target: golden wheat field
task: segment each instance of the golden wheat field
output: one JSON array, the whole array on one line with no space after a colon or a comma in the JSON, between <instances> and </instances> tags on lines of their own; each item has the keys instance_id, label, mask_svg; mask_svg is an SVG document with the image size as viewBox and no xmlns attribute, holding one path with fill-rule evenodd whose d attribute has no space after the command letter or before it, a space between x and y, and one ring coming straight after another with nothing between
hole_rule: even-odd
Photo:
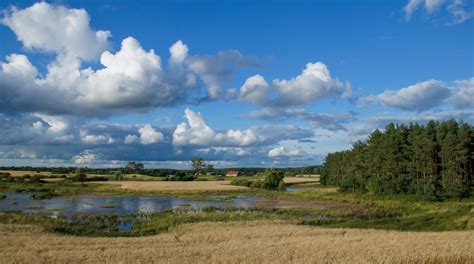
<instances>
[{"instance_id":1,"label":"golden wheat field","mask_svg":"<svg viewBox=\"0 0 474 264\"><path fill-rule=\"evenodd\" d=\"M231 191L248 190L248 187L230 185L230 181L226 180L227 181L191 181L187 182L167 181L128 181L109 183L111 182L103 183L118 186L123 189L133 190L152 191L169 191L178 192L201 191ZM316 183L320 181L316 177L315 179L295 177L287 177L283 180L287 183L293 184Z\"/></svg>"},{"instance_id":2,"label":"golden wheat field","mask_svg":"<svg viewBox=\"0 0 474 264\"><path fill-rule=\"evenodd\" d=\"M105 183L107 184L120 185L120 188L125 189L131 190L150 191L171 191L175 192L210 191L232 191L245 190L249 189L246 187L230 185L230 181L200 181L180 182L152 181L123 181L125 182L109 183Z\"/></svg>"},{"instance_id":3,"label":"golden wheat field","mask_svg":"<svg viewBox=\"0 0 474 264\"><path fill-rule=\"evenodd\" d=\"M24 175L36 176L40 175L44 176L51 175L51 172L46 172L26 171L25 171L8 170L4 171L0 171L1 172L8 173L12 176L17 177L26 176Z\"/></svg>"},{"instance_id":4,"label":"golden wheat field","mask_svg":"<svg viewBox=\"0 0 474 264\"><path fill-rule=\"evenodd\" d=\"M319 177L285 177L284 180L285 183L290 184L306 184L319 183Z\"/></svg>"},{"instance_id":5,"label":"golden wheat field","mask_svg":"<svg viewBox=\"0 0 474 264\"><path fill-rule=\"evenodd\" d=\"M169 263L471 263L474 259L474 231L452 232L406 232L353 229L328 229L313 227L292 225L279 222L240 222L238 223L203 223L184 225L168 233L148 237L128 238L100 238L78 237L46 233L38 227L15 225L0 225L0 263L75 263L79 262L98 263L148 263L152 262Z\"/></svg>"}]
</instances>

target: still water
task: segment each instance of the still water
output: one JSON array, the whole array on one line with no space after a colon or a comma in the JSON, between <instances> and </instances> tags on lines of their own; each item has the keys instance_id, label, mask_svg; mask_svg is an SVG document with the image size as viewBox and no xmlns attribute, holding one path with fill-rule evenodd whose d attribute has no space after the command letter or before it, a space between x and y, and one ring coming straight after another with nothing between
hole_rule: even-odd
<instances>
[{"instance_id":1,"label":"still water","mask_svg":"<svg viewBox=\"0 0 474 264\"><path fill-rule=\"evenodd\" d=\"M261 200L258 197L246 196L232 198L221 201L223 197L208 197L212 199L208 201L188 198L183 198L164 196L112 196L82 195L70 197L54 197L49 199L39 200L35 200L31 199L32 193L6 193L7 198L0 201L0 212L11 211L20 211L26 213L45 213L66 215L78 213L117 214L138 213L147 213L160 212L169 210L176 211L191 211L200 212L202 208L212 206L216 208L223 209L230 207L235 207L245 209L251 207Z\"/></svg>"}]
</instances>

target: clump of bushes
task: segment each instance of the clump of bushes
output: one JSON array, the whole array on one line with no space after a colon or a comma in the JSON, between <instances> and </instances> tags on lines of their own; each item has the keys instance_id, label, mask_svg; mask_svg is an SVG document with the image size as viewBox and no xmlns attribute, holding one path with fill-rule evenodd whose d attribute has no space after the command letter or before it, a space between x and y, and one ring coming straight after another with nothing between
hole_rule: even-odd
<instances>
[{"instance_id":1,"label":"clump of bushes","mask_svg":"<svg viewBox=\"0 0 474 264\"><path fill-rule=\"evenodd\" d=\"M0 173L0 181L5 182L12 182L21 183L25 182L30 183L43 183L46 181L42 180L42 176L36 175L38 176L34 176L26 175L22 177L16 177L12 176L8 173Z\"/></svg>"},{"instance_id":2,"label":"clump of bushes","mask_svg":"<svg viewBox=\"0 0 474 264\"><path fill-rule=\"evenodd\" d=\"M76 175L70 178L70 180L78 182L83 182L87 181L87 175L83 173L79 173L81 174L76 174Z\"/></svg>"},{"instance_id":3,"label":"clump of bushes","mask_svg":"<svg viewBox=\"0 0 474 264\"><path fill-rule=\"evenodd\" d=\"M77 167L75 175L73 177L67 178L70 181L77 182L81 182L100 181L108 181L109 179L108 177L100 176L86 177L88 176L84 173L82 171L79 167L78 169Z\"/></svg>"},{"instance_id":4,"label":"clump of bushes","mask_svg":"<svg viewBox=\"0 0 474 264\"><path fill-rule=\"evenodd\" d=\"M263 180L257 180L253 181L245 179L240 179L238 178L231 181L232 185L249 187L252 188L271 190L284 190L286 189L285 185L283 181L284 177L284 173L282 171L274 169L270 169L265 171Z\"/></svg>"},{"instance_id":5,"label":"clump of bushes","mask_svg":"<svg viewBox=\"0 0 474 264\"><path fill-rule=\"evenodd\" d=\"M120 171L116 171L114 174L115 180L118 181L122 181L123 179L123 172L119 170Z\"/></svg>"},{"instance_id":6,"label":"clump of bushes","mask_svg":"<svg viewBox=\"0 0 474 264\"><path fill-rule=\"evenodd\" d=\"M85 174L79 174L81 175L76 175L70 178L68 178L68 180L76 182L83 182L100 181L108 181L109 179L108 177L100 176L87 177Z\"/></svg>"},{"instance_id":7,"label":"clump of bushes","mask_svg":"<svg viewBox=\"0 0 474 264\"><path fill-rule=\"evenodd\" d=\"M169 175L164 178L163 181L193 181L198 178L197 177L193 175L188 175L184 172L183 171L179 171L174 175Z\"/></svg>"},{"instance_id":8,"label":"clump of bushes","mask_svg":"<svg viewBox=\"0 0 474 264\"><path fill-rule=\"evenodd\" d=\"M237 178L235 179L234 179L229 183L232 185L238 186L251 187L251 185L255 182L253 181L245 179Z\"/></svg>"},{"instance_id":9,"label":"clump of bushes","mask_svg":"<svg viewBox=\"0 0 474 264\"><path fill-rule=\"evenodd\" d=\"M40 200L52 198L52 197L57 196L54 192L38 192L40 193L36 193L31 195L31 199L36 200Z\"/></svg>"}]
</instances>

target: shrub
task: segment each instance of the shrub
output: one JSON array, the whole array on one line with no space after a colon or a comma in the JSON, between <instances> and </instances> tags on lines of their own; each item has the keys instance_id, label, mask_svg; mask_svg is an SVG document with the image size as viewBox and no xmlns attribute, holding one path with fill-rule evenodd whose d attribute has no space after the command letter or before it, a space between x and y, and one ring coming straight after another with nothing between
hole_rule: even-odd
<instances>
[{"instance_id":1,"label":"shrub","mask_svg":"<svg viewBox=\"0 0 474 264\"><path fill-rule=\"evenodd\" d=\"M253 181L249 181L251 180L236 178L238 179L234 179L229 183L232 185L248 187L252 187L251 186L253 183Z\"/></svg>"},{"instance_id":2,"label":"shrub","mask_svg":"<svg viewBox=\"0 0 474 264\"><path fill-rule=\"evenodd\" d=\"M439 201L441 200L441 196L435 185L432 183L427 183L423 185L423 198L429 201Z\"/></svg>"},{"instance_id":3,"label":"shrub","mask_svg":"<svg viewBox=\"0 0 474 264\"><path fill-rule=\"evenodd\" d=\"M41 192L31 195L31 199L37 200L48 199L53 197L57 195L56 194L52 192Z\"/></svg>"},{"instance_id":4,"label":"shrub","mask_svg":"<svg viewBox=\"0 0 474 264\"><path fill-rule=\"evenodd\" d=\"M46 182L42 180L41 177L42 176L34 176L30 178L29 181L29 182L34 183L42 183Z\"/></svg>"},{"instance_id":5,"label":"shrub","mask_svg":"<svg viewBox=\"0 0 474 264\"><path fill-rule=\"evenodd\" d=\"M164 177L163 181L193 181L198 178L197 177L193 175L186 175L186 173L181 171L179 172L178 172L174 175L168 175L165 179Z\"/></svg>"},{"instance_id":6,"label":"shrub","mask_svg":"<svg viewBox=\"0 0 474 264\"><path fill-rule=\"evenodd\" d=\"M263 185L264 187L264 182L261 180L255 180L257 181L253 181L250 186L252 188L264 188Z\"/></svg>"},{"instance_id":7,"label":"shrub","mask_svg":"<svg viewBox=\"0 0 474 264\"><path fill-rule=\"evenodd\" d=\"M123 175L122 171L118 170L120 171L116 171L114 175L116 181L122 181L123 179Z\"/></svg>"},{"instance_id":8,"label":"shrub","mask_svg":"<svg viewBox=\"0 0 474 264\"><path fill-rule=\"evenodd\" d=\"M279 170L273 169L269 169L271 170L267 170L265 174L265 178L263 182L263 188L269 190L275 190L279 189L281 183L284 186L283 180L284 176L283 172Z\"/></svg>"},{"instance_id":9,"label":"shrub","mask_svg":"<svg viewBox=\"0 0 474 264\"><path fill-rule=\"evenodd\" d=\"M95 176L93 177L87 178L86 181L108 181L109 179L109 178L102 176Z\"/></svg>"},{"instance_id":10,"label":"shrub","mask_svg":"<svg viewBox=\"0 0 474 264\"><path fill-rule=\"evenodd\" d=\"M280 182L277 189L281 191L287 190L286 189L286 187L284 182L282 181L280 181Z\"/></svg>"},{"instance_id":11,"label":"shrub","mask_svg":"<svg viewBox=\"0 0 474 264\"><path fill-rule=\"evenodd\" d=\"M87 181L87 175L83 173L79 173L81 174L78 174L71 178L73 181L82 182Z\"/></svg>"},{"instance_id":12,"label":"shrub","mask_svg":"<svg viewBox=\"0 0 474 264\"><path fill-rule=\"evenodd\" d=\"M285 184L283 181L284 175L282 171L274 169L270 169L265 172L265 176L264 180L253 180L255 181L244 179L238 178L231 181L231 185L241 186L259 189L276 190L286 190Z\"/></svg>"},{"instance_id":13,"label":"shrub","mask_svg":"<svg viewBox=\"0 0 474 264\"><path fill-rule=\"evenodd\" d=\"M378 195L383 193L383 187L381 182L382 181L377 178L371 178L367 183L367 188L370 194Z\"/></svg>"}]
</instances>

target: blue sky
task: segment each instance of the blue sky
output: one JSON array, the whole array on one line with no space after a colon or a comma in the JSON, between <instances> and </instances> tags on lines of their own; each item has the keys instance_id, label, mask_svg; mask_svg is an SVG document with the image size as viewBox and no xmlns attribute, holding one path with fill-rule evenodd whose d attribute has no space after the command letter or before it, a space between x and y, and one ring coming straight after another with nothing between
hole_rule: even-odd
<instances>
[{"instance_id":1,"label":"blue sky","mask_svg":"<svg viewBox=\"0 0 474 264\"><path fill-rule=\"evenodd\" d=\"M403 1L213 1L60 1L37 3L33 1L1 1L0 9L4 10L0 24L0 130L6 136L0 140L0 165L40 164L50 166L70 165L87 166L119 166L129 160L140 160L150 167L186 167L190 158L200 155L218 166L296 166L319 164L326 153L348 148L355 140L364 140L373 129L382 128L389 122L425 122L430 119L441 120L453 118L473 124L474 90L474 2L469 0L409 0ZM173 57L170 51L171 46L176 48Z\"/></svg>"}]
</instances>

